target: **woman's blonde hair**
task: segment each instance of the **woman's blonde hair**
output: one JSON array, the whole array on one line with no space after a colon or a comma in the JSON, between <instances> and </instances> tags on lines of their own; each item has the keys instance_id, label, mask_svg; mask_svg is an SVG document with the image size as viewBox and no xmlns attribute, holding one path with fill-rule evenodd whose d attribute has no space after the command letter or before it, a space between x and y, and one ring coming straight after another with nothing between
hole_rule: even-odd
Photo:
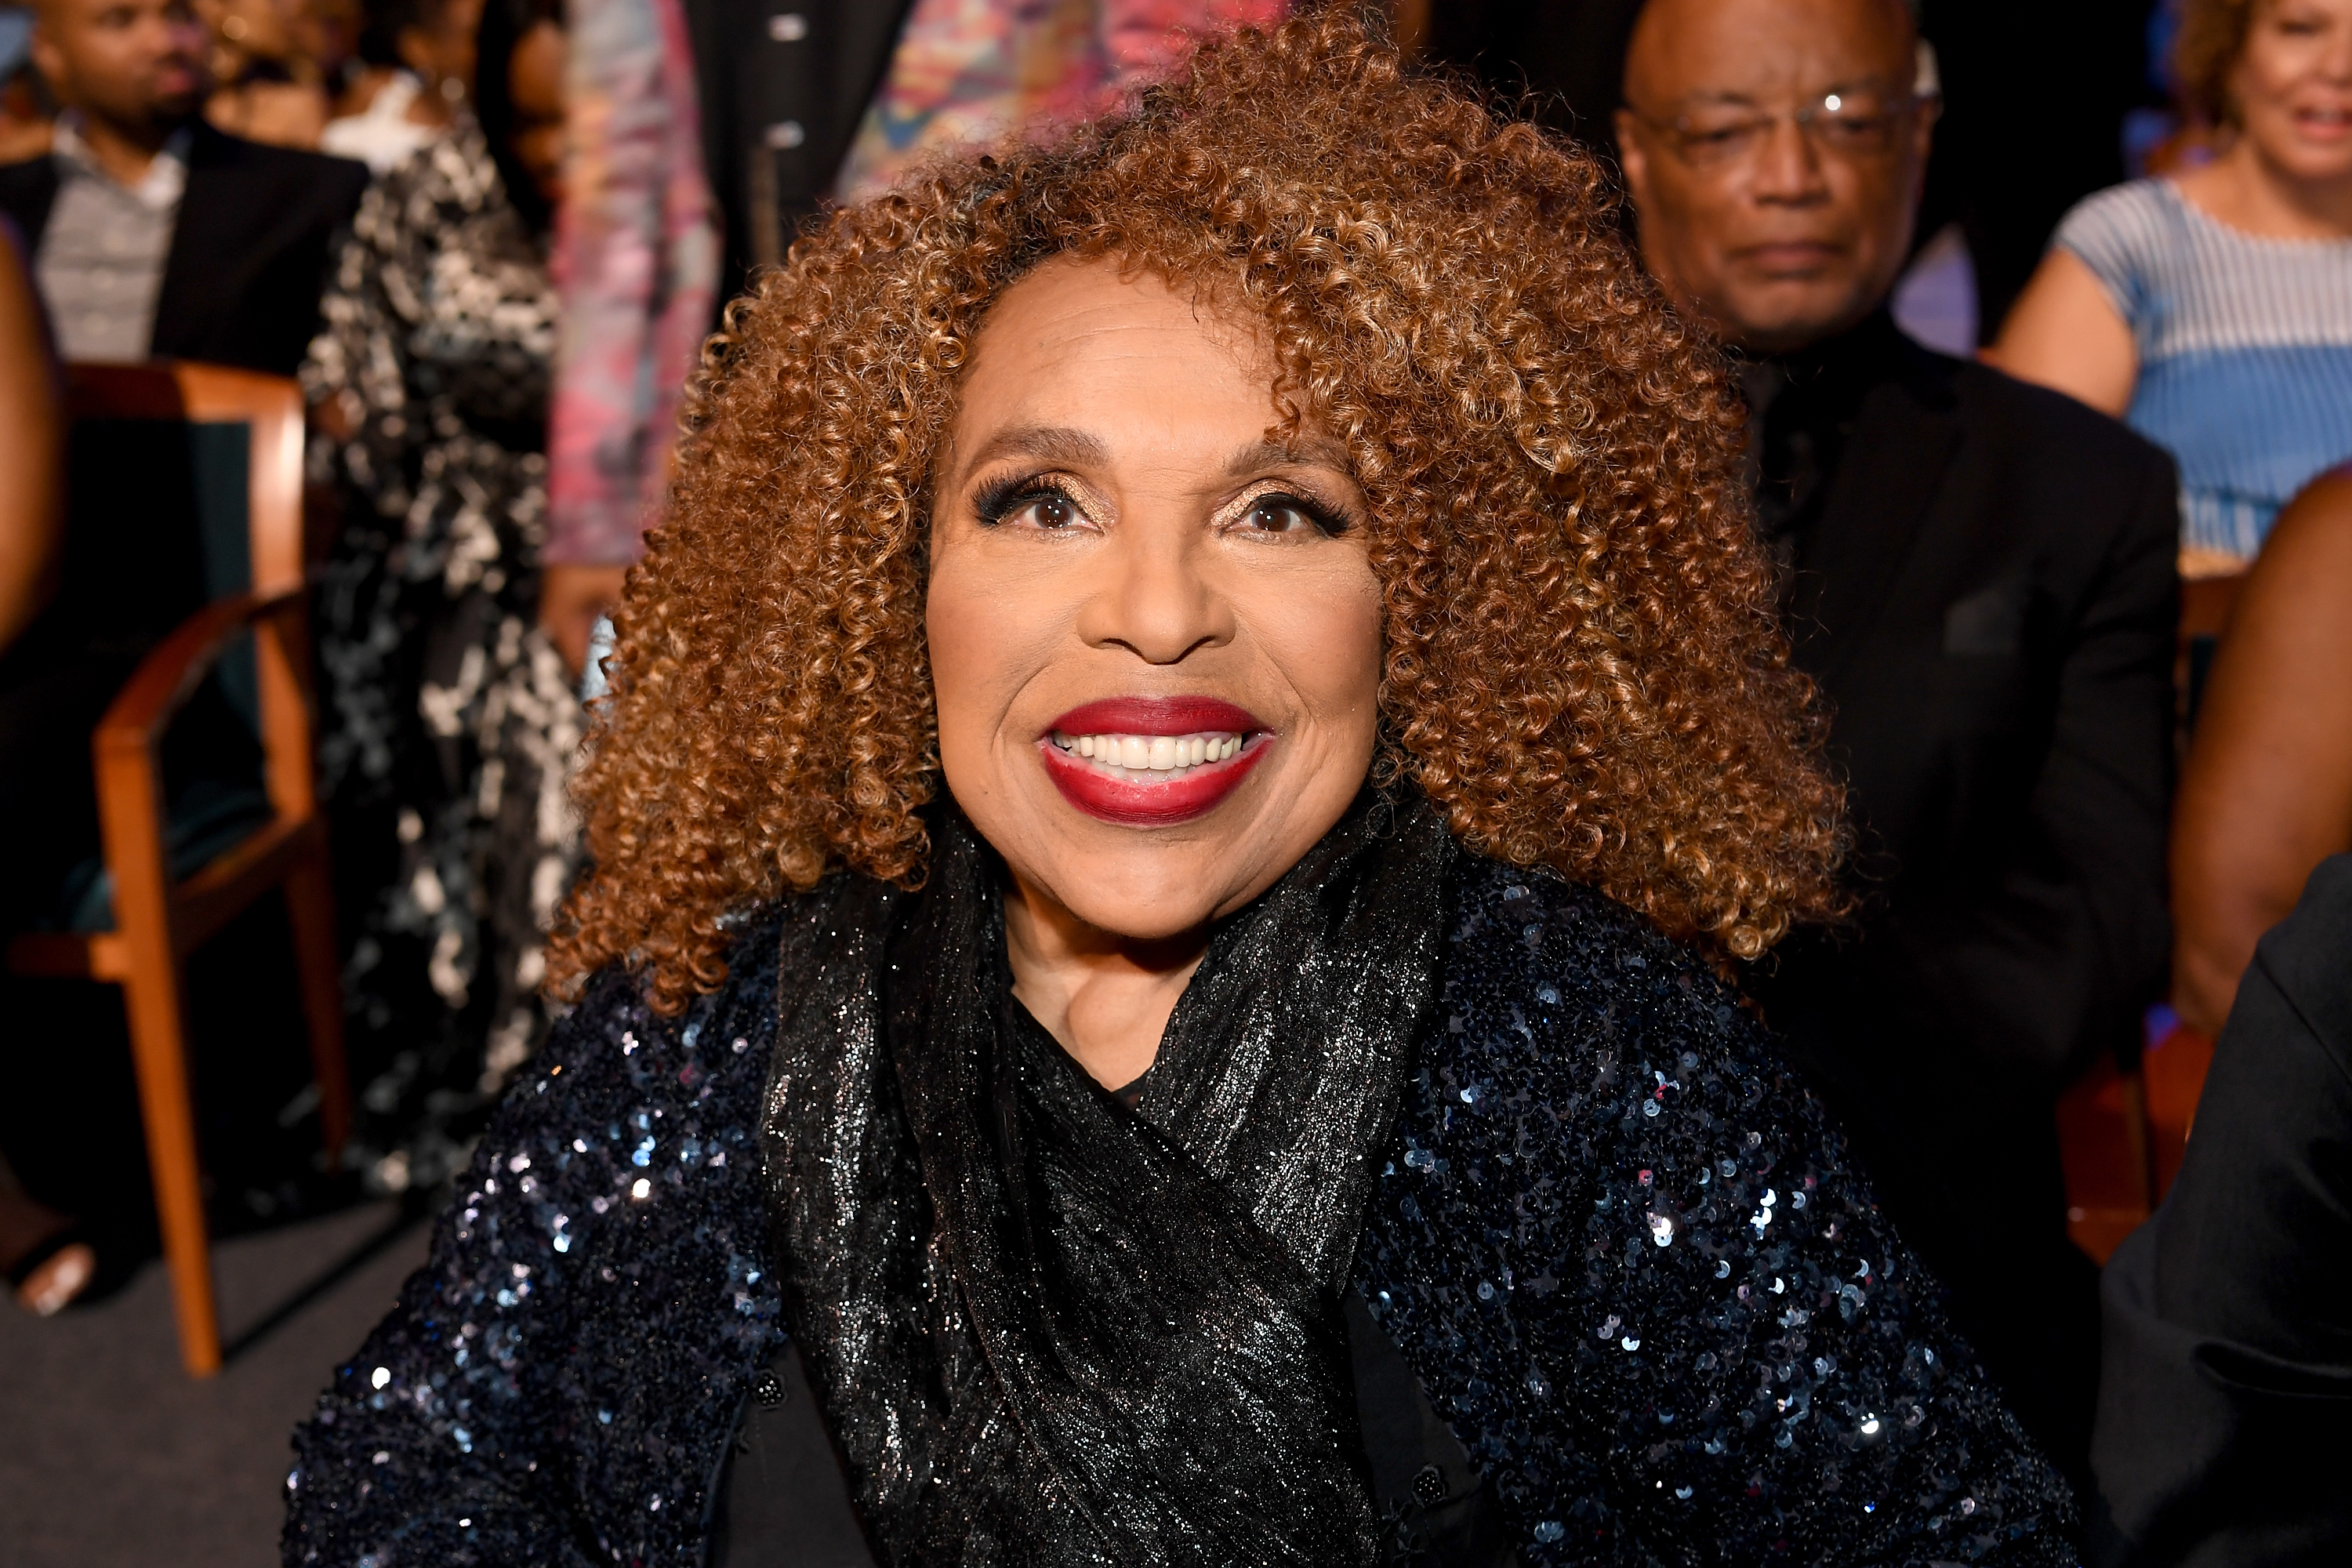
<instances>
[{"instance_id":1,"label":"woman's blonde hair","mask_svg":"<svg viewBox=\"0 0 2352 1568\"><path fill-rule=\"evenodd\" d=\"M569 900L550 953L559 994L604 964L629 965L665 1010L720 981L733 917L844 868L903 885L923 878L929 847L921 809L942 787L923 623L929 489L977 333L1005 288L1047 257L1107 258L1210 287L1264 321L1289 403L1344 445L1370 505L1369 550L1384 595L1383 768L1433 800L1471 850L1584 880L1717 955L1758 956L1795 921L1835 909L1841 793L1819 764L1810 683L1790 667L1734 460L1743 426L1724 363L1674 317L1618 237L1608 179L1591 155L1403 69L1393 47L1328 13L1203 47L1181 79L1060 143L935 167L894 195L832 215L730 314L707 354L669 519L628 581L610 685L578 786L593 866Z\"/></svg>"}]
</instances>

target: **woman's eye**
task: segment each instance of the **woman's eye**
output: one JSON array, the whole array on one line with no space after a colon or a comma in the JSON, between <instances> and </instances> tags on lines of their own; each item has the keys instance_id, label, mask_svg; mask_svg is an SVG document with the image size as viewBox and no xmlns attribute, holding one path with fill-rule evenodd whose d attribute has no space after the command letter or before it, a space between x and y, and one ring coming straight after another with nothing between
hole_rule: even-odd
<instances>
[{"instance_id":1,"label":"woman's eye","mask_svg":"<svg viewBox=\"0 0 2352 1568\"><path fill-rule=\"evenodd\" d=\"M982 523L991 526L1008 524L1052 531L1064 530L1082 521L1083 515L1075 500L1062 490L1045 486L1032 486L992 494L985 491L975 500L975 509Z\"/></svg>"},{"instance_id":2,"label":"woman's eye","mask_svg":"<svg viewBox=\"0 0 2352 1568\"><path fill-rule=\"evenodd\" d=\"M1066 527L1076 520L1076 510L1068 499L1058 493L1049 492L1029 498L1017 503L1007 515L1009 519L1044 529L1055 530Z\"/></svg>"},{"instance_id":3,"label":"woman's eye","mask_svg":"<svg viewBox=\"0 0 2352 1568\"><path fill-rule=\"evenodd\" d=\"M1315 531L1328 532L1336 531L1321 509L1295 497L1278 494L1261 497L1253 503L1244 518L1244 525L1257 531L1279 533L1296 533Z\"/></svg>"}]
</instances>

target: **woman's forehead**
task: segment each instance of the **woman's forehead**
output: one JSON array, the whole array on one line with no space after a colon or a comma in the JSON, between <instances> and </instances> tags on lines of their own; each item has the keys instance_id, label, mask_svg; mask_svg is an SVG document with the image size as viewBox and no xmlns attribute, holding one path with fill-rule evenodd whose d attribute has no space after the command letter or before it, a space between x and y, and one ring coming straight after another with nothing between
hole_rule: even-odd
<instances>
[{"instance_id":1,"label":"woman's forehead","mask_svg":"<svg viewBox=\"0 0 2352 1568\"><path fill-rule=\"evenodd\" d=\"M974 345L977 361L991 355L1040 357L1103 352L1214 352L1271 379L1272 370L1263 322L1222 290L1118 257L1057 256L1038 265L1006 289L982 320Z\"/></svg>"},{"instance_id":2,"label":"woman's forehead","mask_svg":"<svg viewBox=\"0 0 2352 1568\"><path fill-rule=\"evenodd\" d=\"M1197 286L1110 261L1058 259L1043 265L1006 290L976 336L971 364L962 382L952 444L960 468L974 467L1003 453L1012 436L1048 430L1074 459L1083 447L1104 458L1124 447L1182 440L1212 442L1223 450L1284 422L1275 366L1263 329Z\"/></svg>"}]
</instances>

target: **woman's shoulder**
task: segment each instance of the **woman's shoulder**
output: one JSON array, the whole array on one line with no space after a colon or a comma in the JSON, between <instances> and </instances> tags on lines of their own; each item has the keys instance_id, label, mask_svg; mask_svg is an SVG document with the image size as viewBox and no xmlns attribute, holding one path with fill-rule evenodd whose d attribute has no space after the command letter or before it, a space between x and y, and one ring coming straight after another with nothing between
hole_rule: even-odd
<instances>
[{"instance_id":1,"label":"woman's shoulder","mask_svg":"<svg viewBox=\"0 0 2352 1568\"><path fill-rule=\"evenodd\" d=\"M2135 283L2187 255L2188 209L2177 190L2166 180L2151 178L2127 182L2085 196L2069 211L2053 233L2051 245L2076 256L2115 293L2129 292Z\"/></svg>"},{"instance_id":2,"label":"woman's shoulder","mask_svg":"<svg viewBox=\"0 0 2352 1568\"><path fill-rule=\"evenodd\" d=\"M2071 1563L2072 1502L1943 1316L1938 1289L1900 1241L1804 1082L1701 959L1601 893L1548 876L1471 862L1457 876L1441 1015L1419 1053L1357 1255L1357 1287L1493 1489L1525 1559L1550 1563L1576 1543L1612 1562L1670 1556L1727 1561Z\"/></svg>"},{"instance_id":3,"label":"woman's shoulder","mask_svg":"<svg viewBox=\"0 0 2352 1568\"><path fill-rule=\"evenodd\" d=\"M2065 245L2077 237L2114 236L2148 246L2161 245L2179 229L2186 209L2179 191L2168 180L2154 177L2132 180L2092 193L2080 200L2064 215L2053 234L2053 243Z\"/></svg>"},{"instance_id":4,"label":"woman's shoulder","mask_svg":"<svg viewBox=\"0 0 2352 1568\"><path fill-rule=\"evenodd\" d=\"M1547 1019L1549 1032L1590 1039L1587 1026L1597 1022L1664 1028L1675 1035L1753 1034L1735 993L1695 951L1664 934L1641 914L1592 888L1540 868L1521 868L1466 855L1454 876L1447 940L1445 990L1456 1008L1519 1013L1528 1020Z\"/></svg>"}]
</instances>

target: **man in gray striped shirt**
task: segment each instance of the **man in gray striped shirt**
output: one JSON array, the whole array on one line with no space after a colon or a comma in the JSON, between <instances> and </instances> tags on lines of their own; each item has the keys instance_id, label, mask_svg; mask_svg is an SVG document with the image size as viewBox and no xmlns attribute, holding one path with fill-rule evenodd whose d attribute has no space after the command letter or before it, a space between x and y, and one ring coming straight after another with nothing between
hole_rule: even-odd
<instances>
[{"instance_id":1,"label":"man in gray striped shirt","mask_svg":"<svg viewBox=\"0 0 2352 1568\"><path fill-rule=\"evenodd\" d=\"M63 358L76 361L136 362L148 358L156 307L185 184L189 123L201 107L206 85L203 29L180 0L46 0L33 45L35 62L69 103L58 121L53 155L59 181L35 259L35 273Z\"/></svg>"},{"instance_id":2,"label":"man in gray striped shirt","mask_svg":"<svg viewBox=\"0 0 2352 1568\"><path fill-rule=\"evenodd\" d=\"M34 273L64 357L79 361L197 360L292 375L317 326L319 298L328 259L368 180L364 164L230 138L203 121L199 112L207 89L203 35L183 0L44 0L33 36L33 58L66 107L51 154L0 166L0 210L15 222L34 252Z\"/></svg>"}]
</instances>

